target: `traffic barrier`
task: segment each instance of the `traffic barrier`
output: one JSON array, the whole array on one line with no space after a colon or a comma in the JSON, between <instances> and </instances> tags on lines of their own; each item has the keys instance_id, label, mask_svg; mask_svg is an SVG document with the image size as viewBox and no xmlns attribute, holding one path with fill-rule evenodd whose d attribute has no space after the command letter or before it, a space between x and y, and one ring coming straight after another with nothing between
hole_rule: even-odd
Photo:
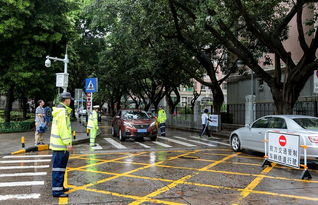
<instances>
[{"instance_id":1,"label":"traffic barrier","mask_svg":"<svg viewBox=\"0 0 318 205\"><path fill-rule=\"evenodd\" d=\"M49 145L47 144L43 145L39 145L31 147L24 149L19 150L15 152L12 152L11 155L19 154L24 153L31 152L40 151L47 150L49 149Z\"/></svg>"},{"instance_id":2,"label":"traffic barrier","mask_svg":"<svg viewBox=\"0 0 318 205\"><path fill-rule=\"evenodd\" d=\"M25 139L23 135L21 138L22 149L23 148L25 148Z\"/></svg>"},{"instance_id":3,"label":"traffic barrier","mask_svg":"<svg viewBox=\"0 0 318 205\"><path fill-rule=\"evenodd\" d=\"M313 178L309 172L307 164L307 149L313 146L309 146L306 144L306 140L304 136L298 133L288 133L276 131L267 131L264 139L265 153L264 157L265 159L262 164L262 168L267 165L272 167L271 162L277 163L281 165L291 167L297 169L304 169L302 173L300 178L302 179L306 178L309 179ZM305 163L301 164L300 159L300 152L302 148L304 158L304 162ZM302 139L302 144L300 144L300 139Z\"/></svg>"}]
</instances>

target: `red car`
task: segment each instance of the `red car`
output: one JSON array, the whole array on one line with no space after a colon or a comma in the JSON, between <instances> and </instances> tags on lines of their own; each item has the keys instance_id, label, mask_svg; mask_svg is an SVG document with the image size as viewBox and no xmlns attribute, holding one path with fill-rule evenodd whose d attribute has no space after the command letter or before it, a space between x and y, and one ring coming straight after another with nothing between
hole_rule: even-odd
<instances>
[{"instance_id":1,"label":"red car","mask_svg":"<svg viewBox=\"0 0 318 205\"><path fill-rule=\"evenodd\" d=\"M124 141L127 138L142 139L145 137L150 137L151 140L154 141L157 139L157 132L156 121L155 119L150 117L145 111L134 109L123 109L125 110L120 110L114 118L112 122L112 134L114 137L118 136L120 141Z\"/></svg>"}]
</instances>

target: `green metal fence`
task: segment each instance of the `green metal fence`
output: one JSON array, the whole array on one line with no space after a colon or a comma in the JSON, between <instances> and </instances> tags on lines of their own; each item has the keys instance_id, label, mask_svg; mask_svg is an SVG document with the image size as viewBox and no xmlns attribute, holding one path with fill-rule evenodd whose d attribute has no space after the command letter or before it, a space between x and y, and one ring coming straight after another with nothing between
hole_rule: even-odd
<instances>
[{"instance_id":1,"label":"green metal fence","mask_svg":"<svg viewBox=\"0 0 318 205\"><path fill-rule=\"evenodd\" d=\"M6 133L19 132L23 132L30 131L34 126L34 122L26 121L23 122L19 121L20 122L16 121L18 122L0 123L0 133Z\"/></svg>"}]
</instances>

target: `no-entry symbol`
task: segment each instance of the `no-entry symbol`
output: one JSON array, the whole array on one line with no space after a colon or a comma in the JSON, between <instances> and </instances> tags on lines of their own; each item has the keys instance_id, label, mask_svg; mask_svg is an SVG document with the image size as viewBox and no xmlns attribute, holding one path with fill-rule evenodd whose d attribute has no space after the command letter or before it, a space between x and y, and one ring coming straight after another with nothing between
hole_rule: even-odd
<instances>
[{"instance_id":1,"label":"no-entry symbol","mask_svg":"<svg viewBox=\"0 0 318 205\"><path fill-rule=\"evenodd\" d=\"M285 136L283 135L282 134L279 138L279 144L284 147L286 145L287 141Z\"/></svg>"}]
</instances>

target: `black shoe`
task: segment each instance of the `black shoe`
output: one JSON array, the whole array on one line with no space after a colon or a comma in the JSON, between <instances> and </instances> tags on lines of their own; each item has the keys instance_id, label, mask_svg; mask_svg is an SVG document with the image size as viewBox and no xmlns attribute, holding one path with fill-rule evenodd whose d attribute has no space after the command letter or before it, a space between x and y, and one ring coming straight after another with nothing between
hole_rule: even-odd
<instances>
[{"instance_id":1,"label":"black shoe","mask_svg":"<svg viewBox=\"0 0 318 205\"><path fill-rule=\"evenodd\" d=\"M58 195L53 195L53 197L68 197L70 195L66 194L62 194Z\"/></svg>"},{"instance_id":2,"label":"black shoe","mask_svg":"<svg viewBox=\"0 0 318 205\"><path fill-rule=\"evenodd\" d=\"M63 188L63 191L66 192L70 191L70 189L68 188Z\"/></svg>"}]
</instances>

